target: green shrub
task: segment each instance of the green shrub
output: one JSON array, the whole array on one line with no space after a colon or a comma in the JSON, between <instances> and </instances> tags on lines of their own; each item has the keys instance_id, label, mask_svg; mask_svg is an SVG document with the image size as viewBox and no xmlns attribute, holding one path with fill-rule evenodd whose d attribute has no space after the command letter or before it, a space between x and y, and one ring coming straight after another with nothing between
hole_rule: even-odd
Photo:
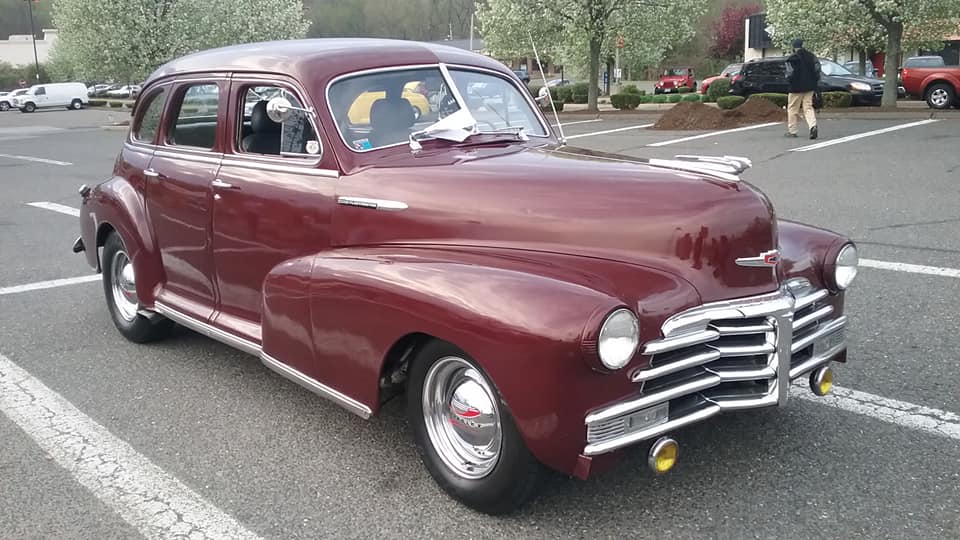
<instances>
[{"instance_id":1,"label":"green shrub","mask_svg":"<svg viewBox=\"0 0 960 540\"><path fill-rule=\"evenodd\" d=\"M678 87L677 92L681 94L691 93L692 92L692 88L684 86L680 87Z\"/></svg>"},{"instance_id":2,"label":"green shrub","mask_svg":"<svg viewBox=\"0 0 960 540\"><path fill-rule=\"evenodd\" d=\"M583 94L573 93L571 98L571 102L577 104L586 104L588 101L588 94Z\"/></svg>"},{"instance_id":3,"label":"green shrub","mask_svg":"<svg viewBox=\"0 0 960 540\"><path fill-rule=\"evenodd\" d=\"M678 103L683 100L684 96L680 94L672 94L668 96L668 102L671 103Z\"/></svg>"},{"instance_id":4,"label":"green shrub","mask_svg":"<svg viewBox=\"0 0 960 540\"><path fill-rule=\"evenodd\" d=\"M610 99L613 107L619 110L634 109L642 102L642 98L647 97L632 93L624 93L620 94L613 94Z\"/></svg>"},{"instance_id":5,"label":"green shrub","mask_svg":"<svg viewBox=\"0 0 960 540\"><path fill-rule=\"evenodd\" d=\"M716 99L719 108L728 110L733 109L739 106L745 102L745 98L741 96L723 96Z\"/></svg>"},{"instance_id":6,"label":"green shrub","mask_svg":"<svg viewBox=\"0 0 960 540\"><path fill-rule=\"evenodd\" d=\"M637 86L632 84L628 84L623 87L621 93L626 94L637 94L641 95L645 92L641 92Z\"/></svg>"},{"instance_id":7,"label":"green shrub","mask_svg":"<svg viewBox=\"0 0 960 540\"><path fill-rule=\"evenodd\" d=\"M106 106L106 101L102 99L90 99L88 103L89 108L90 107L102 107Z\"/></svg>"},{"instance_id":8,"label":"green shrub","mask_svg":"<svg viewBox=\"0 0 960 540\"><path fill-rule=\"evenodd\" d=\"M716 98L708 94L706 94L702 96L702 102L705 103L714 103L716 102Z\"/></svg>"},{"instance_id":9,"label":"green shrub","mask_svg":"<svg viewBox=\"0 0 960 540\"><path fill-rule=\"evenodd\" d=\"M781 108L786 107L788 102L788 95L779 93L759 93L754 95L750 97L756 97L766 99Z\"/></svg>"},{"instance_id":10,"label":"green shrub","mask_svg":"<svg viewBox=\"0 0 960 540\"><path fill-rule=\"evenodd\" d=\"M682 97L682 101L687 102L701 102L701 95L697 94L688 94L683 96Z\"/></svg>"},{"instance_id":11,"label":"green shrub","mask_svg":"<svg viewBox=\"0 0 960 540\"><path fill-rule=\"evenodd\" d=\"M641 94L639 103L644 104L649 104L654 102L654 97L656 96L651 95Z\"/></svg>"},{"instance_id":12,"label":"green shrub","mask_svg":"<svg viewBox=\"0 0 960 540\"><path fill-rule=\"evenodd\" d=\"M717 98L729 95L731 85L730 78L720 78L712 82L708 88L706 95L711 99L711 102L715 102Z\"/></svg>"},{"instance_id":13,"label":"green shrub","mask_svg":"<svg viewBox=\"0 0 960 540\"><path fill-rule=\"evenodd\" d=\"M852 106L852 95L848 92L823 92L824 108L844 108Z\"/></svg>"},{"instance_id":14,"label":"green shrub","mask_svg":"<svg viewBox=\"0 0 960 540\"><path fill-rule=\"evenodd\" d=\"M652 96L652 103L660 104L665 103L667 103L667 96L663 94L659 94L659 95Z\"/></svg>"}]
</instances>

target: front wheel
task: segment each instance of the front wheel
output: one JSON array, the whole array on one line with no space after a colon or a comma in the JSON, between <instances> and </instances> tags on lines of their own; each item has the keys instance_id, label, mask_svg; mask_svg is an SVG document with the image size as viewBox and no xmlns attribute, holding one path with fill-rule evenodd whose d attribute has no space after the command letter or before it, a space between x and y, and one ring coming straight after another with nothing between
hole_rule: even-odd
<instances>
[{"instance_id":1,"label":"front wheel","mask_svg":"<svg viewBox=\"0 0 960 540\"><path fill-rule=\"evenodd\" d=\"M505 404L486 375L464 352L449 343L434 341L425 346L416 356L408 379L408 413L420 455L432 477L450 495L471 508L489 514L504 514L518 509L534 495L544 469L528 450Z\"/></svg>"},{"instance_id":2,"label":"front wheel","mask_svg":"<svg viewBox=\"0 0 960 540\"><path fill-rule=\"evenodd\" d=\"M22 107L20 108L21 112L29 113L33 113L36 109L36 108L35 104L31 103L27 103Z\"/></svg>"},{"instance_id":3,"label":"front wheel","mask_svg":"<svg viewBox=\"0 0 960 540\"><path fill-rule=\"evenodd\" d=\"M946 109L952 106L956 98L955 91L951 85L944 83L937 83L928 89L926 100L929 107L936 109Z\"/></svg>"},{"instance_id":4,"label":"front wheel","mask_svg":"<svg viewBox=\"0 0 960 540\"><path fill-rule=\"evenodd\" d=\"M140 313L140 306L137 294L134 267L120 236L115 232L111 232L103 247L101 264L104 290L111 317L118 331L127 339L136 343L144 343L157 340L167 336L173 327L173 321L154 313L150 318Z\"/></svg>"},{"instance_id":5,"label":"front wheel","mask_svg":"<svg viewBox=\"0 0 960 540\"><path fill-rule=\"evenodd\" d=\"M6 102L0 102L0 111L4 111L4 112L10 109L11 108L9 104Z\"/></svg>"}]
</instances>

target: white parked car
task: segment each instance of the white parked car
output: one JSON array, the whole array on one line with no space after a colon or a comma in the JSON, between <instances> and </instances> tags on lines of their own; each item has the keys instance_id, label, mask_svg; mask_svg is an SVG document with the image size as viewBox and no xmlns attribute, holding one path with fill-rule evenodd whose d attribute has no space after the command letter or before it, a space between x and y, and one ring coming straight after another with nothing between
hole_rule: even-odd
<instances>
[{"instance_id":1,"label":"white parked car","mask_svg":"<svg viewBox=\"0 0 960 540\"><path fill-rule=\"evenodd\" d=\"M86 86L82 83L50 83L31 86L27 92L15 97L13 105L23 112L30 113L40 108L46 108L65 107L69 109L78 110L87 105L89 101Z\"/></svg>"},{"instance_id":2,"label":"white parked car","mask_svg":"<svg viewBox=\"0 0 960 540\"><path fill-rule=\"evenodd\" d=\"M0 96L0 111L6 111L14 107L13 101L15 97L26 93L28 90L27 88L20 89L14 90L4 95Z\"/></svg>"}]
</instances>

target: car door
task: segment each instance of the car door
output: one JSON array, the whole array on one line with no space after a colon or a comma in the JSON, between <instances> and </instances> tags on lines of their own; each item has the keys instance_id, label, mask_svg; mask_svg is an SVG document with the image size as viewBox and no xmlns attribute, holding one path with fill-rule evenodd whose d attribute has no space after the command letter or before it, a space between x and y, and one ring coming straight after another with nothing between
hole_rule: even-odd
<instances>
[{"instance_id":1,"label":"car door","mask_svg":"<svg viewBox=\"0 0 960 540\"><path fill-rule=\"evenodd\" d=\"M218 310L214 318L216 325L254 342L260 342L260 332L263 282L268 273L283 262L328 249L337 172L336 160L332 152L324 152L323 135L313 117L303 111L292 111L289 119L276 123L265 114L267 101L274 96L284 96L295 108L305 108L307 95L289 79L277 77L234 76L230 93L227 153L213 186L213 255L219 294ZM304 372L310 372L310 355L298 357L283 360Z\"/></svg>"},{"instance_id":2,"label":"car door","mask_svg":"<svg viewBox=\"0 0 960 540\"><path fill-rule=\"evenodd\" d=\"M49 101L49 97L47 93L46 87L42 86L38 86L33 93L33 100L35 104L36 108L41 108L46 107Z\"/></svg>"},{"instance_id":3,"label":"car door","mask_svg":"<svg viewBox=\"0 0 960 540\"><path fill-rule=\"evenodd\" d=\"M147 208L162 261L166 279L157 300L196 319L207 321L211 317L216 301L210 234L210 226L213 197L211 184L219 168L222 156L218 130L223 117L220 99L226 92L229 83L226 78L182 81L173 84L158 145L144 174L147 180Z\"/></svg>"}]
</instances>

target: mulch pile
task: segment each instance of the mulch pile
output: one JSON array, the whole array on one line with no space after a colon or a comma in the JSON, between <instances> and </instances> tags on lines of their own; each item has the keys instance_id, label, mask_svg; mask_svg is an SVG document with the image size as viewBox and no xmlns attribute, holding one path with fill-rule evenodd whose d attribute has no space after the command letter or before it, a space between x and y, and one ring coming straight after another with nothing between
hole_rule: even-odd
<instances>
[{"instance_id":1,"label":"mulch pile","mask_svg":"<svg viewBox=\"0 0 960 540\"><path fill-rule=\"evenodd\" d=\"M786 111L780 108L767 99L756 97L752 97L742 105L732 110L723 110L700 103L684 102L678 103L663 115L652 128L663 130L700 130L727 129L762 123L786 120Z\"/></svg>"}]
</instances>

